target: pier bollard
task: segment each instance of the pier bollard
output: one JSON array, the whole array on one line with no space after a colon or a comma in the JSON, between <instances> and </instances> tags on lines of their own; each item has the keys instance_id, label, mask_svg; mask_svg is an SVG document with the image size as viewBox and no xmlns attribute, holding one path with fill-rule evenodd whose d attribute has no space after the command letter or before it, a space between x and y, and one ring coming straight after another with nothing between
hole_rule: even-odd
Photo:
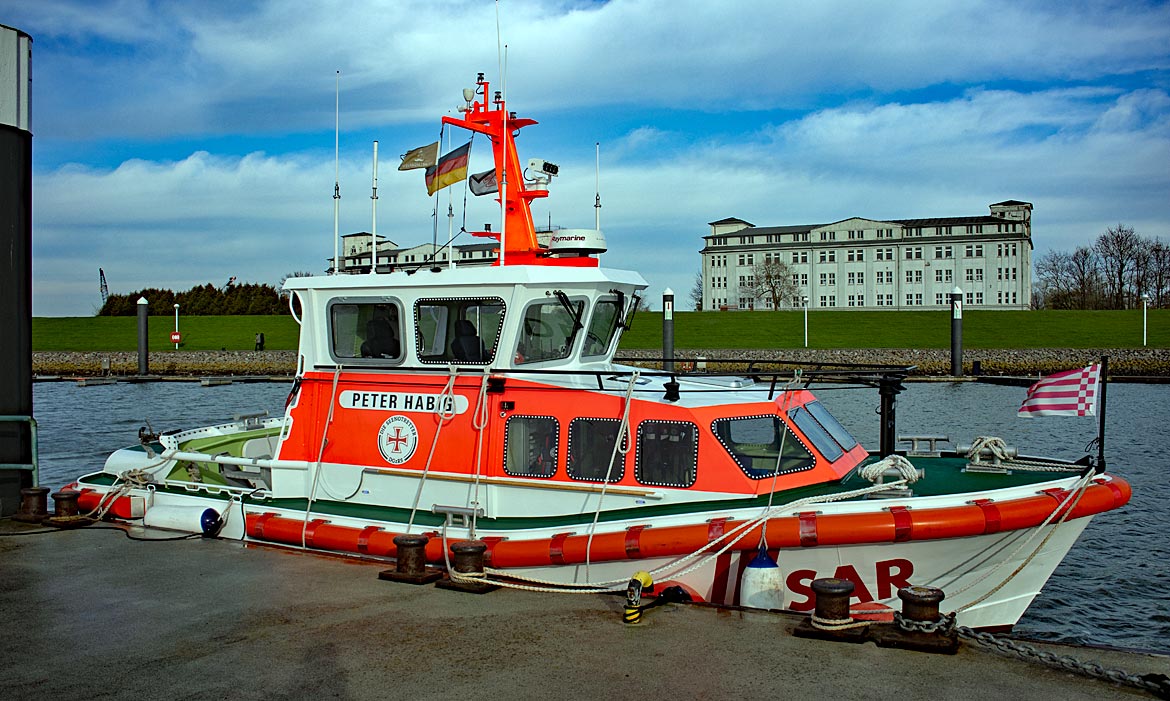
<instances>
[{"instance_id":1,"label":"pier bollard","mask_svg":"<svg viewBox=\"0 0 1170 701\"><path fill-rule=\"evenodd\" d=\"M934 623L940 620L939 605L946 596L942 590L934 587L924 586L909 586L898 590L898 597L903 602L902 618L913 621L927 623Z\"/></svg>"},{"instance_id":2,"label":"pier bollard","mask_svg":"<svg viewBox=\"0 0 1170 701\"><path fill-rule=\"evenodd\" d=\"M21 488L21 502L17 513L13 516L14 520L30 523L39 523L48 517L47 500L50 489L46 487Z\"/></svg>"},{"instance_id":3,"label":"pier bollard","mask_svg":"<svg viewBox=\"0 0 1170 701\"><path fill-rule=\"evenodd\" d=\"M940 604L945 598L944 592L936 587L911 585L898 590L898 596L903 606L901 614L895 614L895 623L881 628L875 632L874 641L880 646L935 653L954 654L958 651L958 636L954 626L949 624L940 613Z\"/></svg>"},{"instance_id":4,"label":"pier bollard","mask_svg":"<svg viewBox=\"0 0 1170 701\"><path fill-rule=\"evenodd\" d=\"M78 501L80 496L80 491L65 489L54 493L50 495L54 501L54 514L45 518L43 522L47 525L60 528L67 528L88 525L92 520L80 514Z\"/></svg>"},{"instance_id":5,"label":"pier bollard","mask_svg":"<svg viewBox=\"0 0 1170 701\"><path fill-rule=\"evenodd\" d=\"M392 570L386 570L379 573L379 578L385 580L418 585L430 583L439 579L443 574L440 569L426 567L426 549L429 539L426 535L418 534L401 534L394 537L393 541L396 547L396 567Z\"/></svg>"},{"instance_id":6,"label":"pier bollard","mask_svg":"<svg viewBox=\"0 0 1170 701\"><path fill-rule=\"evenodd\" d=\"M821 578L812 581L811 586L815 599L813 615L801 622L794 631L794 636L835 641L859 643L866 639L866 626L855 626L850 614L850 602L855 586L852 581L838 578Z\"/></svg>"},{"instance_id":7,"label":"pier bollard","mask_svg":"<svg viewBox=\"0 0 1170 701\"><path fill-rule=\"evenodd\" d=\"M54 501L54 516L58 518L67 517L75 517L79 515L79 507L78 500L81 492L73 490L62 490L51 494Z\"/></svg>"},{"instance_id":8,"label":"pier bollard","mask_svg":"<svg viewBox=\"0 0 1170 701\"><path fill-rule=\"evenodd\" d=\"M487 546L485 542L477 540L454 542L450 547L452 555L451 571L459 575L479 575L485 572L484 563ZM493 591L499 587L479 578L466 579L462 578L456 579L450 577L449 572L447 577L440 580L436 585L437 587L472 593L481 594Z\"/></svg>"}]
</instances>

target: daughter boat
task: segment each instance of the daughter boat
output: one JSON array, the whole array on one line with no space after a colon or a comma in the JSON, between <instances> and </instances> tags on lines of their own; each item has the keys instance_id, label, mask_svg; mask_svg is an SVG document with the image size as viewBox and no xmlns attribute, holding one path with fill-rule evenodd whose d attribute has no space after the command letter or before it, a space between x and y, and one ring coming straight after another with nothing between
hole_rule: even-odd
<instances>
[{"instance_id":1,"label":"daughter boat","mask_svg":"<svg viewBox=\"0 0 1170 701\"><path fill-rule=\"evenodd\" d=\"M289 279L286 283L301 330L296 375L284 416L140 436L140 444L113 453L102 470L77 480L83 510L228 538L376 558L394 558L396 534L428 534L427 560L443 565L456 541L482 541L489 579L579 590L620 590L637 570L709 602L811 611L811 581L821 576L851 580L857 602L888 603L909 584L940 587L962 626L1003 629L1014 625L1094 515L1126 504L1131 488L1089 457L1074 462L1018 456L999 441L982 441L968 450L939 450L934 437L913 441L908 452L895 447L894 400L910 367L867 366L752 366L737 374L643 369L614 359L646 283L638 273L599 267L604 241L599 230L560 230L542 239L534 227L530 202L547 196L547 178L525 181L513 137L535 121L513 116L481 75L460 117L443 117L444 124L488 137L492 146L503 224L500 232L476 232L499 242L497 263L489 267L430 266ZM877 387L883 408L880 450L867 452L807 388L813 380Z\"/></svg>"}]
</instances>

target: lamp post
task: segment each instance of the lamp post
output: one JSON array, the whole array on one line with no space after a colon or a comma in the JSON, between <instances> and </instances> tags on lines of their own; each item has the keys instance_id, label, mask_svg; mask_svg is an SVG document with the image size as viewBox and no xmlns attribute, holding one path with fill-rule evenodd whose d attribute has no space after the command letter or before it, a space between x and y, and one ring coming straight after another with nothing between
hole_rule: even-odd
<instances>
[{"instance_id":1,"label":"lamp post","mask_svg":"<svg viewBox=\"0 0 1170 701\"><path fill-rule=\"evenodd\" d=\"M1143 308L1143 347L1147 347L1147 310L1149 298L1149 294L1145 292L1142 296Z\"/></svg>"},{"instance_id":2,"label":"lamp post","mask_svg":"<svg viewBox=\"0 0 1170 701\"><path fill-rule=\"evenodd\" d=\"M174 330L177 335L179 332L179 310L180 306L177 302L173 306L175 315ZM179 342L175 341L175 350L179 350Z\"/></svg>"},{"instance_id":3,"label":"lamp post","mask_svg":"<svg viewBox=\"0 0 1170 701\"><path fill-rule=\"evenodd\" d=\"M808 307L809 297L805 294L802 298L802 302L804 314L804 347L808 349Z\"/></svg>"}]
</instances>

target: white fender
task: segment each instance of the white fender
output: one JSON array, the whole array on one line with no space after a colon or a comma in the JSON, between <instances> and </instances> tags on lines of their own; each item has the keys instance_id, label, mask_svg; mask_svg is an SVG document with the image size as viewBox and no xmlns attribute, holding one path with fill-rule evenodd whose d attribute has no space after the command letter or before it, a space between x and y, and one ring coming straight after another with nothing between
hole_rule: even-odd
<instances>
[{"instance_id":1,"label":"white fender","mask_svg":"<svg viewBox=\"0 0 1170 701\"><path fill-rule=\"evenodd\" d=\"M743 606L762 609L782 609L785 593L782 573L776 562L764 550L760 550L748 565L741 576L739 603Z\"/></svg>"}]
</instances>

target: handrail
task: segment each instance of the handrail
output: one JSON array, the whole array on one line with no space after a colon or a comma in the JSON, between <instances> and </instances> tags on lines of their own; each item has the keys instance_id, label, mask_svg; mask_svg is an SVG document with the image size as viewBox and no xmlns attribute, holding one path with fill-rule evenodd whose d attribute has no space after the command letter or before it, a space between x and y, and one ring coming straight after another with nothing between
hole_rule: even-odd
<instances>
[{"instance_id":1,"label":"handrail","mask_svg":"<svg viewBox=\"0 0 1170 701\"><path fill-rule=\"evenodd\" d=\"M0 422L27 422L30 426L31 458L31 464L15 463L0 463L0 469L8 469L31 470L32 474L32 485L39 486L39 475L38 434L37 423L34 417L30 415L0 415Z\"/></svg>"}]
</instances>

